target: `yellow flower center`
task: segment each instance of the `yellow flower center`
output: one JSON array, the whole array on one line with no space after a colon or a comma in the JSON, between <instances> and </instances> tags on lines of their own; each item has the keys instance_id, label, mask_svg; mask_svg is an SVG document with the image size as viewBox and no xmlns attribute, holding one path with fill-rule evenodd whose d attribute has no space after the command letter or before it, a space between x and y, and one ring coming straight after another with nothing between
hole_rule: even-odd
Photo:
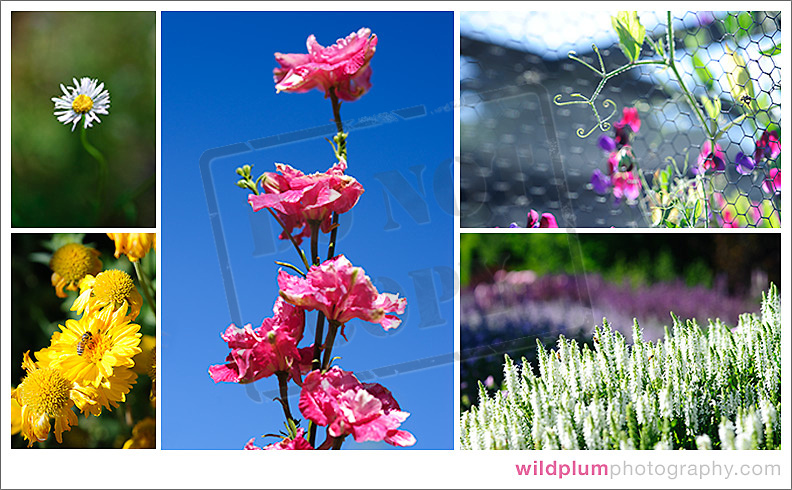
<instances>
[{"instance_id":1,"label":"yellow flower center","mask_svg":"<svg viewBox=\"0 0 792 490\"><path fill-rule=\"evenodd\" d=\"M107 336L106 332L99 332L92 335L89 341L83 344L83 352L82 357L90 363L94 364L101 362L106 352L112 348L111 339Z\"/></svg>"},{"instance_id":2,"label":"yellow flower center","mask_svg":"<svg viewBox=\"0 0 792 490\"><path fill-rule=\"evenodd\" d=\"M71 243L63 246L54 253L50 262L50 268L68 282L77 282L90 272L93 258L89 248L77 243Z\"/></svg>"},{"instance_id":3,"label":"yellow flower center","mask_svg":"<svg viewBox=\"0 0 792 490\"><path fill-rule=\"evenodd\" d=\"M98 275L92 289L94 295L100 303L107 304L113 304L113 307L120 307L129 297L134 288L134 283L130 276L125 272L118 270L108 270Z\"/></svg>"},{"instance_id":4,"label":"yellow flower center","mask_svg":"<svg viewBox=\"0 0 792 490\"><path fill-rule=\"evenodd\" d=\"M91 98L86 95L82 94L77 97L73 100L72 106L73 110L78 113L85 113L91 110L93 106L93 102Z\"/></svg>"},{"instance_id":5,"label":"yellow flower center","mask_svg":"<svg viewBox=\"0 0 792 490\"><path fill-rule=\"evenodd\" d=\"M33 413L39 416L45 414L55 417L66 407L70 399L71 383L57 370L50 368L45 368L30 371L18 388L17 396L22 405L26 405Z\"/></svg>"}]
</instances>

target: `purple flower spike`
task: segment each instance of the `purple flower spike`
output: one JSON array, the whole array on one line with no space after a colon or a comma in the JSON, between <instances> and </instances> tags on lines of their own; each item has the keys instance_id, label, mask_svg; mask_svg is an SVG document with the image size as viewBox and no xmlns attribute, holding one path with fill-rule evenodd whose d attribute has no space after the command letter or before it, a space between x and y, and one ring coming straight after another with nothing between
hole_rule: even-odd
<instances>
[{"instance_id":1,"label":"purple flower spike","mask_svg":"<svg viewBox=\"0 0 792 490\"><path fill-rule=\"evenodd\" d=\"M742 152L738 152L736 158L736 169L739 173L743 175L747 175L752 173L756 165L754 161L751 157L744 155Z\"/></svg>"},{"instance_id":2,"label":"purple flower spike","mask_svg":"<svg viewBox=\"0 0 792 490\"><path fill-rule=\"evenodd\" d=\"M600 148L607 152L613 152L616 148L616 143L614 139L608 136L603 134L598 141Z\"/></svg>"},{"instance_id":3,"label":"purple flower spike","mask_svg":"<svg viewBox=\"0 0 792 490\"><path fill-rule=\"evenodd\" d=\"M611 180L608 176L603 173L598 169L595 169L591 177L591 184L595 192L599 194L603 195L607 193L611 185Z\"/></svg>"}]
</instances>

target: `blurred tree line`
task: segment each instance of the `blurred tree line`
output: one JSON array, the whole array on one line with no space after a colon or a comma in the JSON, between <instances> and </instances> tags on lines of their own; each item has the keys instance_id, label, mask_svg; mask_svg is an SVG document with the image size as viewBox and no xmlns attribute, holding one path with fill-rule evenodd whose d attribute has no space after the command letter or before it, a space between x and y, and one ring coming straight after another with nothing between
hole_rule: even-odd
<instances>
[{"instance_id":1,"label":"blurred tree line","mask_svg":"<svg viewBox=\"0 0 792 490\"><path fill-rule=\"evenodd\" d=\"M688 286L702 285L710 288L718 277L724 278L731 294L743 294L750 290L755 271L765 274L769 281L781 287L781 234L735 233L706 234L702 233L611 233L581 234L519 233L501 234L464 234L460 236L460 278L462 287L484 281L491 281L492 275L497 269L516 270L532 270L540 274L553 273L583 274L598 273L608 280L620 282L626 279L635 286L682 278Z\"/></svg>"}]
</instances>

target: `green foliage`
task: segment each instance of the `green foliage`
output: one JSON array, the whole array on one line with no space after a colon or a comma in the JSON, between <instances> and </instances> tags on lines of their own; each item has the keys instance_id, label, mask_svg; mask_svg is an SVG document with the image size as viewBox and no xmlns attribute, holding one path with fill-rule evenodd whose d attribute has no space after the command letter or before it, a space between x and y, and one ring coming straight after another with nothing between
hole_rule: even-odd
<instances>
[{"instance_id":1,"label":"green foliage","mask_svg":"<svg viewBox=\"0 0 792 490\"><path fill-rule=\"evenodd\" d=\"M755 99L756 95L753 81L748 70L746 61L726 43L723 43L725 54L721 60L722 65L726 76L729 87L729 92L738 105L748 108L752 112L756 112L758 107Z\"/></svg>"},{"instance_id":2,"label":"green foliage","mask_svg":"<svg viewBox=\"0 0 792 490\"><path fill-rule=\"evenodd\" d=\"M153 177L156 169L156 12L32 12L16 11L11 14L11 112L11 216L13 227L82 227L98 225L108 227L156 227L156 190ZM95 224L94 199L97 193L98 165L80 143L80 128L73 130L56 120L52 98L63 94L59 84L72 85L72 78L98 78L110 93L110 112L88 131L88 140L107 158L108 176L105 190L106 204L106 220Z\"/></svg>"},{"instance_id":3,"label":"green foliage","mask_svg":"<svg viewBox=\"0 0 792 490\"><path fill-rule=\"evenodd\" d=\"M738 12L736 13L730 13L724 20L724 25L726 32L738 39L746 38L755 24L753 12Z\"/></svg>"},{"instance_id":4,"label":"green foliage","mask_svg":"<svg viewBox=\"0 0 792 490\"><path fill-rule=\"evenodd\" d=\"M638 59L645 36L645 29L642 25L636 11L619 11L616 17L611 16L612 25L619 37L620 47L631 63Z\"/></svg>"},{"instance_id":5,"label":"green foliage","mask_svg":"<svg viewBox=\"0 0 792 490\"><path fill-rule=\"evenodd\" d=\"M490 396L481 384L479 404L463 414L461 420L461 448L469 449L779 449L781 433L781 346L780 301L778 289L773 284L762 300L761 315L743 314L734 330L717 320L711 322L705 331L694 321L683 322L675 316L672 329L658 342L645 342L636 320L632 346L605 321L595 332L593 350L560 337L555 351L545 351L540 344L538 358L540 376L534 375L527 360L517 367L507 355L504 366L505 390Z\"/></svg>"},{"instance_id":6,"label":"green foliage","mask_svg":"<svg viewBox=\"0 0 792 490\"><path fill-rule=\"evenodd\" d=\"M781 43L778 44L765 50L760 51L761 54L767 56L773 56L781 54Z\"/></svg>"}]
</instances>

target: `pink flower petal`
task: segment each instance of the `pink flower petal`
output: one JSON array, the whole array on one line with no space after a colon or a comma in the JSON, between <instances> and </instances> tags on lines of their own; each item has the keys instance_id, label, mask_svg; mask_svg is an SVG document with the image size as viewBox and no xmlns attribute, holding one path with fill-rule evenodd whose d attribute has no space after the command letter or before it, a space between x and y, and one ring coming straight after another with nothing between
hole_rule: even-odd
<instances>
[{"instance_id":1,"label":"pink flower petal","mask_svg":"<svg viewBox=\"0 0 792 490\"><path fill-rule=\"evenodd\" d=\"M272 70L277 91L301 93L316 88L322 90L327 96L331 87L335 88L335 93L340 100L352 101L356 100L370 89L371 69L369 63L376 50L377 38L368 28L363 28L342 39L337 40L336 44L326 47L318 43L314 35L309 36L306 43L308 54L289 54L275 53L275 59L281 66Z\"/></svg>"},{"instance_id":2,"label":"pink flower petal","mask_svg":"<svg viewBox=\"0 0 792 490\"><path fill-rule=\"evenodd\" d=\"M306 418L321 426L328 426L328 432L333 438L351 434L357 442L372 441L384 441L392 445L405 446L415 444L415 439L409 432L397 430L410 414L400 410L398 404L387 389L376 383L360 383L352 373L334 367L323 374L319 371L313 371L307 375L304 381L300 398L299 409Z\"/></svg>"}]
</instances>

